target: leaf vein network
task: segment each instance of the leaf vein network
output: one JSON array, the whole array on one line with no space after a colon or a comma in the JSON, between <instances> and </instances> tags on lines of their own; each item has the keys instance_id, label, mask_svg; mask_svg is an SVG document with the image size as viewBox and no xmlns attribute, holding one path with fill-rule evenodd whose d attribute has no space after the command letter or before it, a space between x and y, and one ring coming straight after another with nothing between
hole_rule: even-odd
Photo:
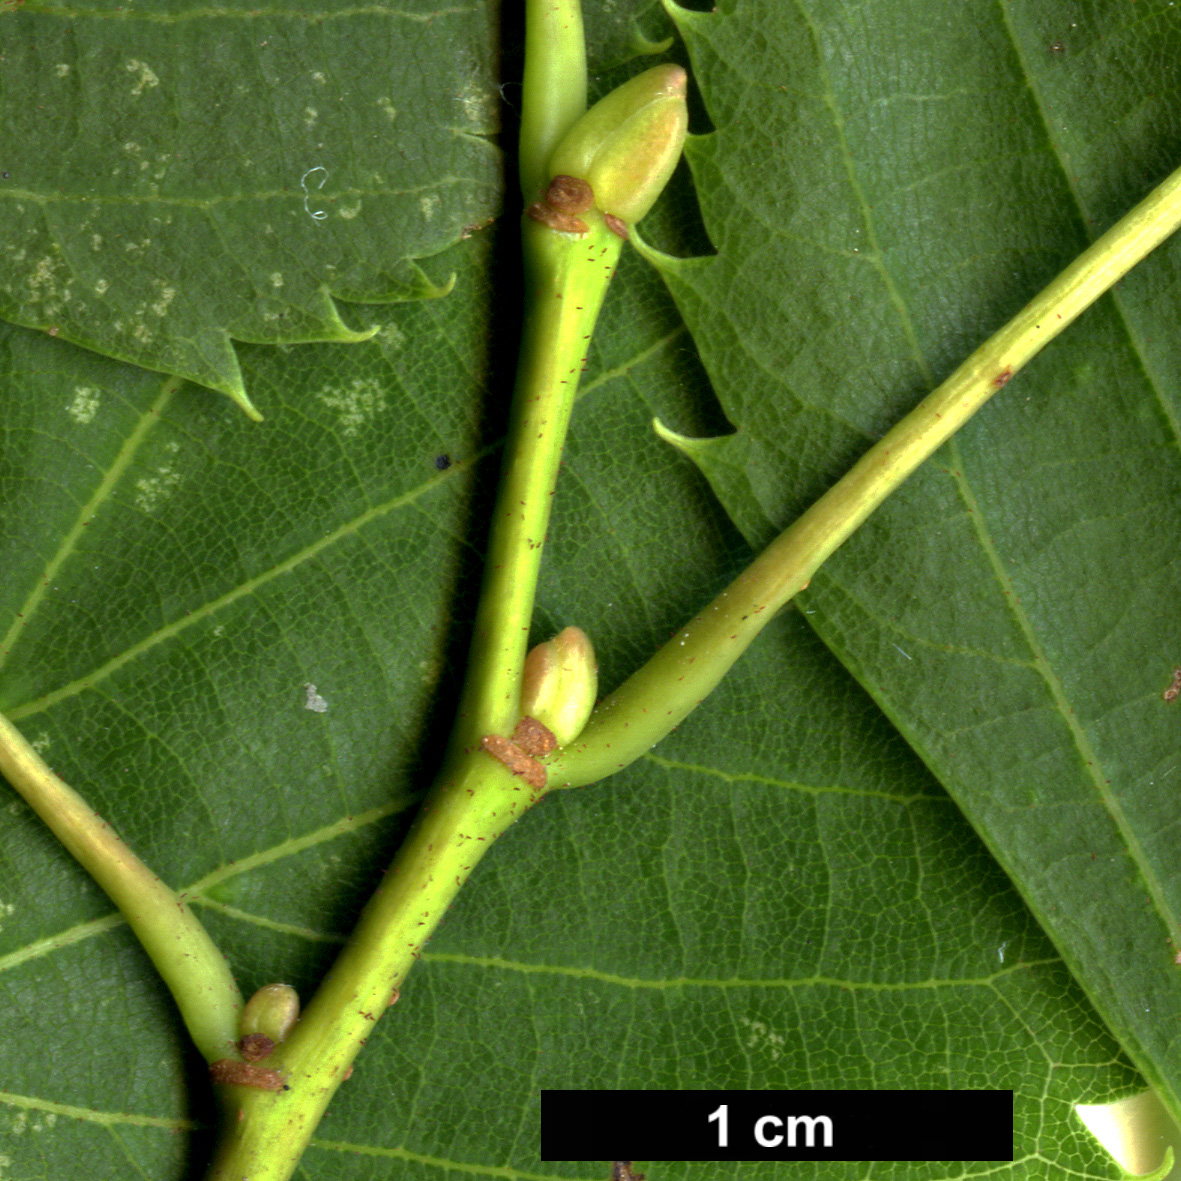
<instances>
[{"instance_id":1,"label":"leaf vein network","mask_svg":"<svg viewBox=\"0 0 1181 1181\"><path fill-rule=\"evenodd\" d=\"M1040 91L1023 55L1020 41L1013 26L1010 5L1003 0L997 0L1001 19L1012 43L1015 57L1024 77L1048 145L1052 153L1068 191L1071 195L1081 226L1092 226L1095 220L1090 216L1078 187L1075 168L1071 166L1068 155L1061 148L1053 130L1054 125ZM1172 432L1175 444L1181 447L1181 422L1163 392L1160 381L1156 380L1144 354L1139 335L1131 330L1124 301L1118 286L1108 293L1125 332L1130 349L1135 355L1153 393L1157 406ZM1091 241L1099 235L1091 234Z\"/></svg>"},{"instance_id":2,"label":"leaf vein network","mask_svg":"<svg viewBox=\"0 0 1181 1181\"><path fill-rule=\"evenodd\" d=\"M886 799L907 806L920 802L927 803L944 797L915 792L899 793L861 788L852 788L837 784L815 785L783 780L752 772L734 772L715 767L672 759L649 752L643 759L665 769L714 777L728 783L750 783L786 789L816 796L841 795Z\"/></svg>"},{"instance_id":3,"label":"leaf vein network","mask_svg":"<svg viewBox=\"0 0 1181 1181\"><path fill-rule=\"evenodd\" d=\"M1016 624L1032 659L1032 666L1046 687L1052 705L1066 729L1078 755L1081 772L1091 783L1097 796L1115 825L1133 863L1142 876L1155 910L1175 940L1181 941L1181 924L1166 898L1163 884L1146 854L1142 843L1102 768L1103 764L1070 703L1067 692L1038 639L1032 619L1021 603L981 510L970 495L967 482L961 473L957 455L952 477L963 487L963 498L969 509L980 547L1002 593L1006 609ZM954 438L949 445L958 453L958 443Z\"/></svg>"},{"instance_id":4,"label":"leaf vein network","mask_svg":"<svg viewBox=\"0 0 1181 1181\"><path fill-rule=\"evenodd\" d=\"M180 384L180 379L171 378L166 381L152 406L142 415L107 471L101 477L90 497L81 507L74 523L64 534L54 554L46 564L37 583L17 612L8 632L0 641L0 668L4 666L5 658L49 591L52 582L69 557L74 556L79 541L86 531L86 526L117 488L140 446Z\"/></svg>"},{"instance_id":5,"label":"leaf vein network","mask_svg":"<svg viewBox=\"0 0 1181 1181\"><path fill-rule=\"evenodd\" d=\"M193 1131L199 1126L192 1120L103 1111L56 1102L38 1097L26 1096L10 1092L0 1091L0 1102L17 1108L64 1116L81 1121L107 1126L121 1125L164 1129L170 1131Z\"/></svg>"},{"instance_id":6,"label":"leaf vein network","mask_svg":"<svg viewBox=\"0 0 1181 1181\"><path fill-rule=\"evenodd\" d=\"M569 1178L527 1172L507 1166L482 1165L468 1162L429 1156L400 1147L383 1147L357 1142L329 1140L313 1138L310 1145L320 1149L338 1152L352 1156L358 1155L402 1160L430 1166L441 1169L474 1175L501 1178L505 1181L569 1181Z\"/></svg>"},{"instance_id":7,"label":"leaf vein network","mask_svg":"<svg viewBox=\"0 0 1181 1181\"><path fill-rule=\"evenodd\" d=\"M9 717L14 721L39 713L92 687L151 650L262 588L280 576L290 573L392 512L414 504L417 499L433 490L444 479L452 478L484 457L490 446L467 460L456 462L442 477L436 476L417 486L361 513L275 565L204 605L196 607L182 617L150 634L90 672L37 699L9 711Z\"/></svg>"},{"instance_id":8,"label":"leaf vein network","mask_svg":"<svg viewBox=\"0 0 1181 1181\"><path fill-rule=\"evenodd\" d=\"M421 801L422 793L410 793L396 800L356 815L349 815L335 822L222 866L189 886L177 888L176 893L191 903L222 911L229 915L286 932L320 940L331 937L254 916L205 897L206 892L223 882L296 855L308 849L356 831L410 808ZM101 918L84 922L51 936L40 939L0 958L0 973L12 970L29 961L50 955L72 945L104 934L126 924L120 913L112 913Z\"/></svg>"}]
</instances>

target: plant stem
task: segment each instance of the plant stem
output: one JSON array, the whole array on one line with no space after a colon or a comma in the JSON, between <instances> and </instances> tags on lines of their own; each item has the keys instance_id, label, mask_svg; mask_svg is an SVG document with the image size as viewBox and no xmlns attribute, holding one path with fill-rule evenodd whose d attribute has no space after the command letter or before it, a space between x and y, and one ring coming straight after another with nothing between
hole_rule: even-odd
<instances>
[{"instance_id":1,"label":"plant stem","mask_svg":"<svg viewBox=\"0 0 1181 1181\"><path fill-rule=\"evenodd\" d=\"M290 1177L327 1106L382 1013L396 998L398 989L451 902L486 850L536 800L523 783L481 750L462 758L453 776L445 776L433 790L411 832L361 916L353 935L287 1040L264 1063L286 1074L289 1091L275 1093L235 1086L220 1088L227 1116L223 1138L207 1181L283 1181Z\"/></svg>"},{"instance_id":2,"label":"plant stem","mask_svg":"<svg viewBox=\"0 0 1181 1181\"><path fill-rule=\"evenodd\" d=\"M485 734L509 734L520 716L520 686L542 553L562 450L588 344L623 242L604 226L601 216L590 212L585 215L590 232L582 236L560 233L528 218L523 219L527 315L501 483L494 513L466 683L453 744L454 751L474 747Z\"/></svg>"},{"instance_id":3,"label":"plant stem","mask_svg":"<svg viewBox=\"0 0 1181 1181\"><path fill-rule=\"evenodd\" d=\"M225 959L182 897L175 893L144 865L101 817L45 763L13 725L0 714L0 771L69 851L108 894L139 939L175 999L193 1041L209 1062L231 1054L237 1035L238 1018L243 1002Z\"/></svg>"},{"instance_id":4,"label":"plant stem","mask_svg":"<svg viewBox=\"0 0 1181 1181\"><path fill-rule=\"evenodd\" d=\"M548 161L558 142L586 109L587 79L584 35L580 0L526 0L526 33L519 146L519 171L523 197L527 205L536 199L540 189L551 178L547 173Z\"/></svg>"},{"instance_id":5,"label":"plant stem","mask_svg":"<svg viewBox=\"0 0 1181 1181\"><path fill-rule=\"evenodd\" d=\"M550 787L587 785L611 774L640 757L676 727L709 693L777 611L806 586L818 568L904 480L998 391L1014 374L1098 298L1181 225L1181 172L1179 168L1077 259L861 458L854 467L769 546L739 578L595 709L580 738L547 760ZM663 436L692 452L692 443L657 425Z\"/></svg>"},{"instance_id":6,"label":"plant stem","mask_svg":"<svg viewBox=\"0 0 1181 1181\"><path fill-rule=\"evenodd\" d=\"M349 942L289 1038L266 1061L267 1068L285 1072L290 1090L276 1093L237 1086L220 1087L228 1118L208 1181L287 1181L332 1097L457 892L495 839L539 797L478 746L483 735L508 735L520 717L521 679L543 546L562 449L587 345L623 242L591 211L586 235L565 234L524 218L527 317L500 490L494 514L465 690L446 767Z\"/></svg>"}]
</instances>

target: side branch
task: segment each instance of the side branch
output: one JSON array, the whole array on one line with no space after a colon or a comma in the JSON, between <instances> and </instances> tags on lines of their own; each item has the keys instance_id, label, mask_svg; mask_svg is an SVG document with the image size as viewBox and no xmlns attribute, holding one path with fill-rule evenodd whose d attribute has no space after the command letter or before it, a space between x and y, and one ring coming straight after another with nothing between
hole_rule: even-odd
<instances>
[{"instance_id":1,"label":"side branch","mask_svg":"<svg viewBox=\"0 0 1181 1181\"><path fill-rule=\"evenodd\" d=\"M225 959L185 901L158 878L84 800L46 765L39 755L12 724L0 714L0 771L114 902L146 950L175 999L191 1037L207 1061L222 1059L232 1050L238 1035L238 1016L244 1002Z\"/></svg>"},{"instance_id":2,"label":"side branch","mask_svg":"<svg viewBox=\"0 0 1181 1181\"><path fill-rule=\"evenodd\" d=\"M862 457L854 467L769 546L743 574L597 708L579 738L546 762L550 787L581 786L606 777L640 757L670 732L710 693L775 613L808 584L817 569L910 474L962 426L1033 357L1133 267L1181 226L1181 171L1177 170L1079 257ZM657 429L674 444L680 438L657 424Z\"/></svg>"}]
</instances>

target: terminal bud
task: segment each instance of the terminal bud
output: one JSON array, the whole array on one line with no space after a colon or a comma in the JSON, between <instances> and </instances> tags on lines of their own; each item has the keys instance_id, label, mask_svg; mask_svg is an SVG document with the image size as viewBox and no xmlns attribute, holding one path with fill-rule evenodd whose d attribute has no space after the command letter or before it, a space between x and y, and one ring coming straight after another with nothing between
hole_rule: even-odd
<instances>
[{"instance_id":1,"label":"terminal bud","mask_svg":"<svg viewBox=\"0 0 1181 1181\"><path fill-rule=\"evenodd\" d=\"M523 672L521 706L523 715L538 722L552 734L557 746L561 747L577 738L589 717L597 695L597 667L591 641L578 627L568 627L552 639L536 646L527 655Z\"/></svg>"}]
</instances>

